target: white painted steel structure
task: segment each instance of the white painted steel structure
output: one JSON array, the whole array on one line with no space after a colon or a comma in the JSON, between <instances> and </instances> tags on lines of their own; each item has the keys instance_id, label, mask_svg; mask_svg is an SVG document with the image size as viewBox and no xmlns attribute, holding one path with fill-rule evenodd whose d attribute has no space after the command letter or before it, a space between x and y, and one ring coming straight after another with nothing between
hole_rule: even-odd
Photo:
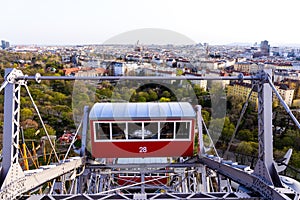
<instances>
[{"instance_id":1,"label":"white painted steel structure","mask_svg":"<svg viewBox=\"0 0 300 200\"><path fill-rule=\"evenodd\" d=\"M284 183L276 170L273 158L272 131L272 89L282 102L279 95L275 91L269 75L271 71L259 71L255 76L219 77L134 77L55 77L48 76L44 77L39 75L31 76L24 75L21 71L14 69L6 69L5 80L0 89L5 89L4 116L3 157L0 180L0 199L42 199L46 197L52 199L70 199L74 198L81 199L199 199L259 199L300 199L300 188L287 186L288 178ZM117 80L121 79L134 80L155 80L159 79L168 80L205 80L251 80L258 88L258 124L259 128L258 132L259 150L258 161L253 172L241 169L219 157L206 156L201 145L199 155L193 158L166 166L159 163L144 164L112 164L94 163L86 161L85 150L85 138L88 128L88 108L85 108L82 132L84 137L80 157L74 158L34 171L23 171L18 162L18 153L20 106L20 87L26 84L27 80L35 80L39 82L43 80L73 80L77 79L84 80ZM116 175L125 170L132 170L133 174L141 175L142 183L130 183L126 186L118 187L115 181ZM157 185L148 185L144 175L152 172L170 174L170 182L169 186ZM52 181L52 186L48 192L43 194L28 195L28 192L33 192L48 181ZM201 108L198 106L198 127L202 128ZM286 105L283 105L299 128L299 123L290 111ZM199 130L199 144L203 144L202 130ZM214 191L213 183L219 183L219 191ZM232 183L237 185L237 193L232 190ZM120 191L129 191L126 194ZM295 185L300 183L295 181Z\"/></svg>"}]
</instances>

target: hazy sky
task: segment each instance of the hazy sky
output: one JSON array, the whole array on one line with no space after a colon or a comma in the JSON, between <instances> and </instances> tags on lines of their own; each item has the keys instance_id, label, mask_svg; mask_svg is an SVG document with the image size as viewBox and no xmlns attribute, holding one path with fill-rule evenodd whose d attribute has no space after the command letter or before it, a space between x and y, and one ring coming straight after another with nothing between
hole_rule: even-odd
<instances>
[{"instance_id":1,"label":"hazy sky","mask_svg":"<svg viewBox=\"0 0 300 200\"><path fill-rule=\"evenodd\" d=\"M211 44L226 44L234 42L246 42L253 43L268 39L271 44L290 43L300 43L300 30L299 26L300 6L299 0L286 0L282 1L272 0L50 0L0 0L0 40L7 40L12 44L100 44L117 35L125 32L143 28L155 28L171 30L182 34L196 42L207 42Z\"/></svg>"}]
</instances>

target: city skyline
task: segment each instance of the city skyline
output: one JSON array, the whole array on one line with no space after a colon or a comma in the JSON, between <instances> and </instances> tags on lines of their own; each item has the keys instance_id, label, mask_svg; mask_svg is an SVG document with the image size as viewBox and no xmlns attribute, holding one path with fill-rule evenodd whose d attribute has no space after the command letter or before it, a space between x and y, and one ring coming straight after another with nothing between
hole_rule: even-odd
<instances>
[{"instance_id":1,"label":"city skyline","mask_svg":"<svg viewBox=\"0 0 300 200\"><path fill-rule=\"evenodd\" d=\"M110 0L100 1L94 0L84 1L80 0L46 1L30 0L26 1L16 0L3 0L0 15L0 39L8 41L12 44L63 45L90 44L102 44L119 35L135 30L144 29L158 29L176 32L196 43L227 44L239 42L253 44L267 39L272 45L289 44L300 44L300 31L296 26L298 1L292 0L278 2L270 1L239 1L235 0L221 1L202 1L192 0L188 1L176 0L153 1L127 0ZM140 40L140 43L151 43L151 41L142 40L134 37L135 41ZM162 36L158 34L152 38Z\"/></svg>"}]
</instances>

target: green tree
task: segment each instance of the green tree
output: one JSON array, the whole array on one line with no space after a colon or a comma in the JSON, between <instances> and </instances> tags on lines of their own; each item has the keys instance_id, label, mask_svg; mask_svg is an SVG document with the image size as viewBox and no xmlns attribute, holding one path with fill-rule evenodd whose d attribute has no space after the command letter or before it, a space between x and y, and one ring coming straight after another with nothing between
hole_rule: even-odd
<instances>
[{"instance_id":1,"label":"green tree","mask_svg":"<svg viewBox=\"0 0 300 200\"><path fill-rule=\"evenodd\" d=\"M242 141L243 142L239 143L237 148L236 151L242 154L248 155L252 155L253 149L253 147L250 142Z\"/></svg>"},{"instance_id":2,"label":"green tree","mask_svg":"<svg viewBox=\"0 0 300 200\"><path fill-rule=\"evenodd\" d=\"M149 93L149 101L157 101L158 100L158 96L156 92L154 91L152 90L154 89L150 89L148 93Z\"/></svg>"},{"instance_id":3,"label":"green tree","mask_svg":"<svg viewBox=\"0 0 300 200\"><path fill-rule=\"evenodd\" d=\"M21 114L20 115L21 119L19 120L23 121L27 119L33 119L34 115L31 109L29 108L22 108L21 110Z\"/></svg>"},{"instance_id":4,"label":"green tree","mask_svg":"<svg viewBox=\"0 0 300 200\"><path fill-rule=\"evenodd\" d=\"M178 68L177 68L176 72L176 76L181 76L183 74L183 70Z\"/></svg>"},{"instance_id":5,"label":"green tree","mask_svg":"<svg viewBox=\"0 0 300 200\"><path fill-rule=\"evenodd\" d=\"M144 98L141 98L145 100L141 102L145 102L149 100L149 94L147 92L141 91L140 92L139 91L137 95L138 97L139 100L141 96L142 97Z\"/></svg>"},{"instance_id":6,"label":"green tree","mask_svg":"<svg viewBox=\"0 0 300 200\"><path fill-rule=\"evenodd\" d=\"M140 102L147 102L147 101L146 97L142 96L138 96L137 101Z\"/></svg>"},{"instance_id":7,"label":"green tree","mask_svg":"<svg viewBox=\"0 0 300 200\"><path fill-rule=\"evenodd\" d=\"M254 139L253 132L248 129L242 129L244 130L240 130L237 135L237 138L243 141L254 141Z\"/></svg>"},{"instance_id":8,"label":"green tree","mask_svg":"<svg viewBox=\"0 0 300 200\"><path fill-rule=\"evenodd\" d=\"M205 124L208 124L210 117L210 113L206 110L202 109L201 111L203 120Z\"/></svg>"},{"instance_id":9,"label":"green tree","mask_svg":"<svg viewBox=\"0 0 300 200\"><path fill-rule=\"evenodd\" d=\"M52 102L55 104L64 104L67 98L68 97L64 94L59 92L53 92L52 95Z\"/></svg>"},{"instance_id":10,"label":"green tree","mask_svg":"<svg viewBox=\"0 0 300 200\"><path fill-rule=\"evenodd\" d=\"M221 140L222 140L224 144L228 144L228 143L230 140L235 129L235 128L234 124L231 123L228 117L225 117L224 125L223 128L221 136Z\"/></svg>"},{"instance_id":11,"label":"green tree","mask_svg":"<svg viewBox=\"0 0 300 200\"><path fill-rule=\"evenodd\" d=\"M161 96L166 98L170 98L171 96L171 95L169 91L163 91Z\"/></svg>"},{"instance_id":12,"label":"green tree","mask_svg":"<svg viewBox=\"0 0 300 200\"><path fill-rule=\"evenodd\" d=\"M290 163L291 165L298 169L300 169L300 152L298 151L293 151L293 152Z\"/></svg>"},{"instance_id":13,"label":"green tree","mask_svg":"<svg viewBox=\"0 0 300 200\"><path fill-rule=\"evenodd\" d=\"M39 139L40 137L41 136L34 134L38 131L34 128L28 128L23 130L24 134L24 138L27 139L32 139L30 140L35 139Z\"/></svg>"},{"instance_id":14,"label":"green tree","mask_svg":"<svg viewBox=\"0 0 300 200\"><path fill-rule=\"evenodd\" d=\"M227 112L230 117L230 120L234 123L236 124L240 116L242 109L243 105L245 102L244 98L240 96L235 96L229 95L231 96L227 96Z\"/></svg>"},{"instance_id":15,"label":"green tree","mask_svg":"<svg viewBox=\"0 0 300 200\"><path fill-rule=\"evenodd\" d=\"M55 135L56 134L56 130L49 125L47 124L45 124L46 129L49 135ZM40 134L38 135L42 136L45 136L46 134L45 130L42 128L40 130Z\"/></svg>"},{"instance_id":16,"label":"green tree","mask_svg":"<svg viewBox=\"0 0 300 200\"><path fill-rule=\"evenodd\" d=\"M158 100L161 102L170 102L171 101L170 98L162 97Z\"/></svg>"}]
</instances>

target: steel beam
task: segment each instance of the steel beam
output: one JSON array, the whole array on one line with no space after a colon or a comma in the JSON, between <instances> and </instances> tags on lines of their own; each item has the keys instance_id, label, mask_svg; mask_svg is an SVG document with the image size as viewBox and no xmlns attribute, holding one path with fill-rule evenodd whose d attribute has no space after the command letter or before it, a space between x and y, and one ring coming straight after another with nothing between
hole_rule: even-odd
<instances>
[{"instance_id":1,"label":"steel beam","mask_svg":"<svg viewBox=\"0 0 300 200\"><path fill-rule=\"evenodd\" d=\"M39 82L43 80L241 80L239 81L246 80L259 80L259 76L243 76L242 74L238 76L217 76L213 77L201 76L202 77L196 76L179 76L173 77L151 76L84 76L43 76L39 75L33 76L21 76L16 80L35 80Z\"/></svg>"},{"instance_id":2,"label":"steel beam","mask_svg":"<svg viewBox=\"0 0 300 200\"><path fill-rule=\"evenodd\" d=\"M275 167L274 163L273 154L273 142L272 119L272 89L268 81L272 79L267 78L270 76L272 72L270 68L269 70L262 71L258 72L261 77L261 80L257 82L258 92L258 142L259 146L258 153L258 160L254 170L254 174L259 177L266 182L271 186L279 187L283 187L278 174Z\"/></svg>"},{"instance_id":3,"label":"steel beam","mask_svg":"<svg viewBox=\"0 0 300 200\"><path fill-rule=\"evenodd\" d=\"M30 191L43 184L49 181L61 176L78 168L82 166L84 161L83 162L83 158L78 158L73 160L69 160L66 162L44 170L40 172L34 173L27 176L23 176L16 180L11 181L11 182L0 190L0 199L15 199L25 193Z\"/></svg>"},{"instance_id":4,"label":"steel beam","mask_svg":"<svg viewBox=\"0 0 300 200\"><path fill-rule=\"evenodd\" d=\"M20 119L20 95L21 85L24 81L15 82L16 77L23 75L21 71L14 69L5 69L5 80L6 84L4 92L4 116L3 139L3 147L2 154L3 158L2 163L1 177L0 180L1 188L5 187L9 182L14 181L18 179L23 176L22 173L16 165L19 165L18 161L19 143ZM10 168L14 165L13 169Z\"/></svg>"},{"instance_id":5,"label":"steel beam","mask_svg":"<svg viewBox=\"0 0 300 200\"><path fill-rule=\"evenodd\" d=\"M255 175L249 174L239 169L234 168L231 166L226 165L221 163L220 160L216 160L205 157L201 157L199 160L202 164L206 165L208 168L212 169L239 184L251 191L259 193L260 195L266 199L271 200L285 200L290 199L290 195L296 197L291 199L299 199L300 198L300 194L289 188L274 188L274 186L270 185L269 182L264 181L261 177Z\"/></svg>"},{"instance_id":6,"label":"steel beam","mask_svg":"<svg viewBox=\"0 0 300 200\"><path fill-rule=\"evenodd\" d=\"M36 200L47 199L58 199L62 200L77 199L88 199L92 200L97 199L97 200L112 199L126 200L131 199L142 200L146 199L153 200L155 199L160 200L175 199L198 200L210 200L223 199L236 200L240 199L247 200L256 200L260 198L256 195L254 194L232 193L171 193L173 194L167 193L152 194L147 193L149 194L110 194L106 195L90 194L65 195L32 195L31 197L27 196L24 196L20 199L32 199Z\"/></svg>"}]
</instances>

